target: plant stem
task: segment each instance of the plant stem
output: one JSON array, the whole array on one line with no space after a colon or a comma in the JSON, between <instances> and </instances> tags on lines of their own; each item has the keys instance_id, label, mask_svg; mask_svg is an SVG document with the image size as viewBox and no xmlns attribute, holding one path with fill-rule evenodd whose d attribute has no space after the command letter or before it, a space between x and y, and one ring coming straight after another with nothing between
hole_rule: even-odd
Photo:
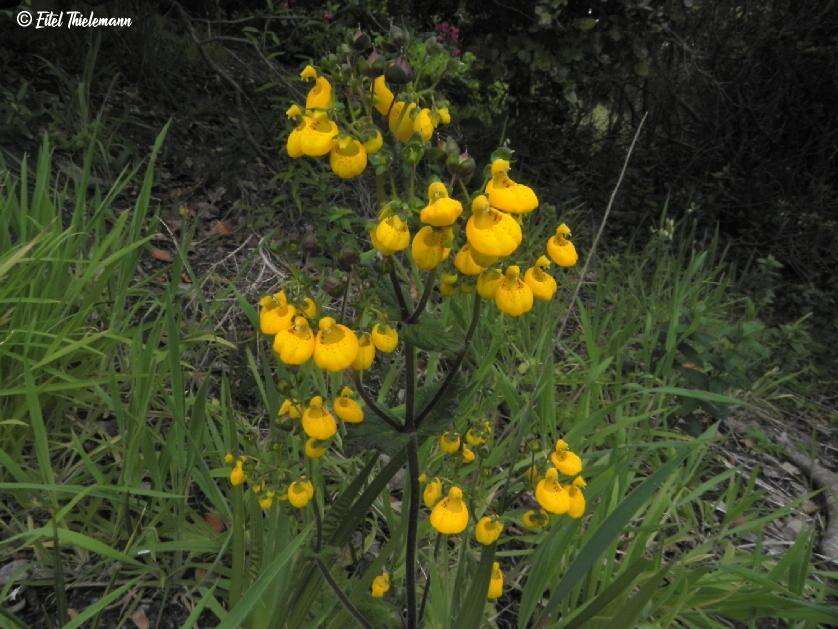
<instances>
[{"instance_id":1,"label":"plant stem","mask_svg":"<svg viewBox=\"0 0 838 629\"><path fill-rule=\"evenodd\" d=\"M416 434L414 417L416 372L415 368L416 352L414 344L405 342L405 367L406 385L405 408L405 428L410 433L407 448L407 457L409 481L410 485L407 542L405 553L407 624L407 629L415 629L417 625L416 582L416 555L419 503L419 479L418 442Z\"/></svg>"},{"instance_id":2,"label":"plant stem","mask_svg":"<svg viewBox=\"0 0 838 629\"><path fill-rule=\"evenodd\" d=\"M374 399L369 394L364 387L360 379L359 372L352 370L351 376L356 389L366 404L371 410L396 431L403 432L404 428L399 423L389 416L387 412L380 408Z\"/></svg>"},{"instance_id":3,"label":"plant stem","mask_svg":"<svg viewBox=\"0 0 838 629\"><path fill-rule=\"evenodd\" d=\"M371 629L372 625L353 604L334 579L330 573L327 567L318 556L314 560L326 581L332 589L348 613L353 616L360 626Z\"/></svg>"},{"instance_id":4,"label":"plant stem","mask_svg":"<svg viewBox=\"0 0 838 629\"><path fill-rule=\"evenodd\" d=\"M460 368L470 345L471 340L476 329L480 314L481 300L480 296L474 292L474 302L472 312L472 319L466 334L462 348L455 358L452 366L436 393L415 419L415 428L418 429L423 421L446 392Z\"/></svg>"},{"instance_id":5,"label":"plant stem","mask_svg":"<svg viewBox=\"0 0 838 629\"><path fill-rule=\"evenodd\" d=\"M346 281L342 297L341 309L340 310L340 320L341 322L345 320L345 314L348 301L348 296L351 284L352 278L352 270L351 267L347 274Z\"/></svg>"},{"instance_id":6,"label":"plant stem","mask_svg":"<svg viewBox=\"0 0 838 629\"><path fill-rule=\"evenodd\" d=\"M388 272L393 288L394 293L399 307L401 319L405 320L409 313L408 307L395 269L395 262L391 259L387 261Z\"/></svg>"},{"instance_id":7,"label":"plant stem","mask_svg":"<svg viewBox=\"0 0 838 629\"><path fill-rule=\"evenodd\" d=\"M436 275L434 270L430 270L427 274L423 291L420 300L415 309L404 321L406 323L416 323L424 310L432 292L434 281Z\"/></svg>"},{"instance_id":8,"label":"plant stem","mask_svg":"<svg viewBox=\"0 0 838 629\"><path fill-rule=\"evenodd\" d=\"M421 624L428 598L431 581L430 574L429 572L426 582L420 606L418 617L418 623ZM441 533L438 533L436 537L433 554L434 562L438 559L439 550L443 537Z\"/></svg>"},{"instance_id":9,"label":"plant stem","mask_svg":"<svg viewBox=\"0 0 838 629\"><path fill-rule=\"evenodd\" d=\"M233 486L233 532L232 563L230 589L228 595L228 605L231 610L238 601L241 595L243 586L245 556L244 517L243 485Z\"/></svg>"}]
</instances>

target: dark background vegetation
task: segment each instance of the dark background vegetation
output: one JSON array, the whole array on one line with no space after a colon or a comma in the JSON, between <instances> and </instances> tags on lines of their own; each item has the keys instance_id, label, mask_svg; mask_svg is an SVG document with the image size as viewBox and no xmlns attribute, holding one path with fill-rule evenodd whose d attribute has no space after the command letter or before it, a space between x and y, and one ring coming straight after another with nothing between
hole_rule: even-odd
<instances>
[{"instance_id":1,"label":"dark background vegetation","mask_svg":"<svg viewBox=\"0 0 838 629\"><path fill-rule=\"evenodd\" d=\"M580 208L593 227L601 216L632 135L644 113L649 116L608 226L607 248L647 239L663 217L694 220L698 234L718 231L736 268L737 282L759 308L762 320L785 325L802 319L816 358L803 368L822 378L835 366L838 247L838 194L835 183L838 168L838 63L838 3L734 0L611 1L541 0L531 3L481 1L397 2L362 0L341 3L240 1L164 2L31 2L32 8L65 8L134 18L132 29L20 29L13 23L16 2L0 22L0 67L4 68L0 97L0 143L3 161L14 170L47 131L66 170L94 136L104 160L97 161L99 181L109 181L125 166L144 158L155 135L169 117L174 119L165 149L161 195L173 201L203 192L213 207L273 207L269 217L288 213L283 111L295 93L298 68L335 48L356 28L385 33L393 24L436 36L469 64L472 79L448 86L460 134L473 140L465 146L480 160L508 137L524 177L547 189L552 204Z\"/></svg>"}]
</instances>

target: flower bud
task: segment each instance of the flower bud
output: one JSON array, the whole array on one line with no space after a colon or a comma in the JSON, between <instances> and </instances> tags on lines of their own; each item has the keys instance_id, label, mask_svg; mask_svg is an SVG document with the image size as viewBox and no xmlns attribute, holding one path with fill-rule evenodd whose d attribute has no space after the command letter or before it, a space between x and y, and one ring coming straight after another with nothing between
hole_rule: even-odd
<instances>
[{"instance_id":1,"label":"flower bud","mask_svg":"<svg viewBox=\"0 0 838 629\"><path fill-rule=\"evenodd\" d=\"M403 56L399 56L396 60L387 65L385 72L385 78L387 82L398 85L408 83L413 79L414 74L413 70L407 61Z\"/></svg>"},{"instance_id":2,"label":"flower bud","mask_svg":"<svg viewBox=\"0 0 838 629\"><path fill-rule=\"evenodd\" d=\"M409 164L418 164L424 153L424 147L418 142L412 141L404 147L403 157L405 162Z\"/></svg>"},{"instance_id":3,"label":"flower bud","mask_svg":"<svg viewBox=\"0 0 838 629\"><path fill-rule=\"evenodd\" d=\"M348 271L359 262L359 258L358 252L354 248L347 246L340 250L338 257L338 265L341 270Z\"/></svg>"},{"instance_id":4,"label":"flower bud","mask_svg":"<svg viewBox=\"0 0 838 629\"><path fill-rule=\"evenodd\" d=\"M437 54L444 51L444 49L435 35L431 35L425 42L425 47L428 54L431 55Z\"/></svg>"},{"instance_id":5,"label":"flower bud","mask_svg":"<svg viewBox=\"0 0 838 629\"><path fill-rule=\"evenodd\" d=\"M336 297L340 296L343 290L344 284L341 280L334 276L330 276L326 278L323 284L323 288L326 293L332 297Z\"/></svg>"},{"instance_id":6,"label":"flower bud","mask_svg":"<svg viewBox=\"0 0 838 629\"><path fill-rule=\"evenodd\" d=\"M372 45L370 37L367 34L360 30L359 30L354 33L352 40L352 46L356 51L360 52L364 52L368 50Z\"/></svg>"},{"instance_id":7,"label":"flower bud","mask_svg":"<svg viewBox=\"0 0 838 629\"><path fill-rule=\"evenodd\" d=\"M373 50L366 59L361 71L367 76L371 78L376 77L384 72L386 65L386 60L378 51Z\"/></svg>"}]
</instances>

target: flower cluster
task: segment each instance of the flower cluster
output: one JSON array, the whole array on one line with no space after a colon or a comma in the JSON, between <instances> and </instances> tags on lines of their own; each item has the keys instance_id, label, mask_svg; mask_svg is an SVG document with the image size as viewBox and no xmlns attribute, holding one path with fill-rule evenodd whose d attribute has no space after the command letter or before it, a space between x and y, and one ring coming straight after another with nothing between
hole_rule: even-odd
<instances>
[{"instance_id":1,"label":"flower cluster","mask_svg":"<svg viewBox=\"0 0 838 629\"><path fill-rule=\"evenodd\" d=\"M533 189L509 177L510 163L504 159L495 159L491 165L491 175L482 192L473 198L470 205L471 212L465 223L465 242L459 246L453 260L453 267L464 279L460 284L461 290L468 292L476 291L482 299L493 300L499 311L516 318L530 311L536 301L551 301L559 286L548 270L551 261L561 267L572 267L577 263L578 257L568 226L562 223L547 241L544 255L539 256L523 273L518 264L508 264L505 269L500 266L501 262L515 253L523 242L523 217L537 208L539 201ZM451 197L445 183L433 180L427 188L427 203L418 214L421 226L411 239L409 216L402 214L405 206L397 202L386 203L381 209L377 222L370 231L371 244L383 256L390 256L410 248L410 255L416 267L425 271L434 270L448 259L456 242L455 225L464 212L462 202ZM440 292L444 297L453 294L459 281L457 273L442 273L440 277Z\"/></svg>"},{"instance_id":2,"label":"flower cluster","mask_svg":"<svg viewBox=\"0 0 838 629\"><path fill-rule=\"evenodd\" d=\"M581 518L586 508L586 502L583 490L587 484L581 475L583 464L579 455L570 450L566 440L557 439L554 450L549 454L549 459L552 464L542 478L536 467L528 469L528 479L534 487L534 496L541 509L538 511L532 510L525 513L522 519L523 526L530 530L539 530L549 525L549 515L567 515L575 519ZM560 477L564 477L565 483L560 482Z\"/></svg>"}]
</instances>

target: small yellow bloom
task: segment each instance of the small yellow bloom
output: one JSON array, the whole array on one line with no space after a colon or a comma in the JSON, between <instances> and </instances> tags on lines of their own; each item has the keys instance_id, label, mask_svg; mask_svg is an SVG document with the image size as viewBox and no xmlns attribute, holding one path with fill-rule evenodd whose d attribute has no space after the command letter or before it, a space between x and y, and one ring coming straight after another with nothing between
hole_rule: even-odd
<instances>
[{"instance_id":1,"label":"small yellow bloom","mask_svg":"<svg viewBox=\"0 0 838 629\"><path fill-rule=\"evenodd\" d=\"M396 252L401 251L407 248L410 242L410 232L407 224L399 215L391 215L382 219L371 232L371 239L375 248L384 255L391 255Z\"/></svg>"},{"instance_id":2,"label":"small yellow bloom","mask_svg":"<svg viewBox=\"0 0 838 629\"><path fill-rule=\"evenodd\" d=\"M510 165L507 160L495 159L491 166L492 179L487 183L486 192L491 205L499 210L519 214L531 212L538 206L538 200L536 195L530 187L515 182L508 175Z\"/></svg>"},{"instance_id":3,"label":"small yellow bloom","mask_svg":"<svg viewBox=\"0 0 838 629\"><path fill-rule=\"evenodd\" d=\"M443 107L436 110L436 113L439 119L440 123L445 125L450 124L451 120L449 109L447 107Z\"/></svg>"},{"instance_id":4,"label":"small yellow bloom","mask_svg":"<svg viewBox=\"0 0 838 629\"><path fill-rule=\"evenodd\" d=\"M237 486L242 484L245 480L245 473L243 467L243 461L239 459L233 468L230 473L229 479L232 486Z\"/></svg>"},{"instance_id":5,"label":"small yellow bloom","mask_svg":"<svg viewBox=\"0 0 838 629\"><path fill-rule=\"evenodd\" d=\"M561 485L558 481L558 471L554 468L549 468L544 478L537 483L535 491L535 497L540 506L549 513L560 515L566 513L569 508L569 494L566 488Z\"/></svg>"},{"instance_id":6,"label":"small yellow bloom","mask_svg":"<svg viewBox=\"0 0 838 629\"><path fill-rule=\"evenodd\" d=\"M430 184L428 188L428 204L421 210L420 219L422 222L435 227L446 227L452 225L462 213L463 209L461 203L455 199L449 197L445 184L439 181L435 181Z\"/></svg>"},{"instance_id":7,"label":"small yellow bloom","mask_svg":"<svg viewBox=\"0 0 838 629\"><path fill-rule=\"evenodd\" d=\"M292 104L286 111L286 116L290 119L295 120L303 116L304 114L303 110L296 104Z\"/></svg>"},{"instance_id":8,"label":"small yellow bloom","mask_svg":"<svg viewBox=\"0 0 838 629\"><path fill-rule=\"evenodd\" d=\"M332 141L338 134L338 129L336 123L328 118L324 112L317 112L312 116L307 119L307 125L301 130L300 143L300 149L304 155L311 157L321 157L329 153L332 147Z\"/></svg>"},{"instance_id":9,"label":"small yellow bloom","mask_svg":"<svg viewBox=\"0 0 838 629\"><path fill-rule=\"evenodd\" d=\"M436 477L427 484L423 491L423 502L428 509L432 509L441 498L442 496L442 481L437 477Z\"/></svg>"},{"instance_id":10,"label":"small yellow bloom","mask_svg":"<svg viewBox=\"0 0 838 629\"><path fill-rule=\"evenodd\" d=\"M364 147L368 155L373 155L379 152L383 145L383 137L379 130L375 128L374 134L363 142Z\"/></svg>"},{"instance_id":11,"label":"small yellow bloom","mask_svg":"<svg viewBox=\"0 0 838 629\"><path fill-rule=\"evenodd\" d=\"M373 81L373 100L375 108L382 116L387 116L394 99L394 95L387 85L384 75L380 75Z\"/></svg>"},{"instance_id":12,"label":"small yellow bloom","mask_svg":"<svg viewBox=\"0 0 838 629\"><path fill-rule=\"evenodd\" d=\"M461 443L461 439L459 433L446 431L438 437L438 443L441 451L447 454L454 454L459 450Z\"/></svg>"},{"instance_id":13,"label":"small yellow bloom","mask_svg":"<svg viewBox=\"0 0 838 629\"><path fill-rule=\"evenodd\" d=\"M287 499L290 504L296 508L301 509L305 507L313 498L315 490L313 484L302 475L299 480L293 482L288 486L287 493Z\"/></svg>"},{"instance_id":14,"label":"small yellow bloom","mask_svg":"<svg viewBox=\"0 0 838 629\"><path fill-rule=\"evenodd\" d=\"M556 264L562 267L573 267L578 261L578 255L574 245L569 239L572 236L569 227L563 223L557 227L555 235L548 239L546 248L549 256Z\"/></svg>"},{"instance_id":15,"label":"small yellow bloom","mask_svg":"<svg viewBox=\"0 0 838 629\"><path fill-rule=\"evenodd\" d=\"M503 279L499 284L494 296L495 303L500 311L508 315L514 317L520 316L530 311L533 305L533 293L528 284L521 280L519 267L512 265L506 271Z\"/></svg>"},{"instance_id":16,"label":"small yellow bloom","mask_svg":"<svg viewBox=\"0 0 838 629\"><path fill-rule=\"evenodd\" d=\"M461 455L464 463L466 464L470 463L474 461L476 456L474 452L469 448L467 446L463 446Z\"/></svg>"},{"instance_id":17,"label":"small yellow bloom","mask_svg":"<svg viewBox=\"0 0 838 629\"><path fill-rule=\"evenodd\" d=\"M356 371L361 371L369 369L372 365L375 358L376 348L372 341L369 333L363 333L358 336L359 347L357 355L351 366Z\"/></svg>"},{"instance_id":18,"label":"small yellow bloom","mask_svg":"<svg viewBox=\"0 0 838 629\"><path fill-rule=\"evenodd\" d=\"M382 574L376 576L373 580L371 586L371 596L375 598L382 598L390 589L390 576L387 571L383 571Z\"/></svg>"},{"instance_id":19,"label":"small yellow bloom","mask_svg":"<svg viewBox=\"0 0 838 629\"><path fill-rule=\"evenodd\" d=\"M469 518L468 508L463 498L462 490L458 486L454 486L449 489L448 495L435 505L430 515L430 523L432 527L440 533L449 535L461 533L467 527Z\"/></svg>"},{"instance_id":20,"label":"small yellow bloom","mask_svg":"<svg viewBox=\"0 0 838 629\"><path fill-rule=\"evenodd\" d=\"M466 223L466 236L469 244L474 251L485 256L503 257L511 254L517 249L523 238L520 224L510 215L490 207L488 199L483 195L479 195L472 201L472 214Z\"/></svg>"},{"instance_id":21,"label":"small yellow bloom","mask_svg":"<svg viewBox=\"0 0 838 629\"><path fill-rule=\"evenodd\" d=\"M457 274L443 273L440 277L440 283L439 288L441 296L448 297L454 294L458 278Z\"/></svg>"},{"instance_id":22,"label":"small yellow bloom","mask_svg":"<svg viewBox=\"0 0 838 629\"><path fill-rule=\"evenodd\" d=\"M271 490L267 490L259 499L258 502L260 507L264 510L268 510L272 505L274 500L275 492Z\"/></svg>"},{"instance_id":23,"label":"small yellow bloom","mask_svg":"<svg viewBox=\"0 0 838 629\"><path fill-rule=\"evenodd\" d=\"M332 148L330 154L330 166L333 172L341 179L350 179L361 175L365 169L367 164L367 154L363 144L351 137L346 136L342 138L333 140Z\"/></svg>"},{"instance_id":24,"label":"small yellow bloom","mask_svg":"<svg viewBox=\"0 0 838 629\"><path fill-rule=\"evenodd\" d=\"M524 281L532 291L534 298L543 301L550 301L556 293L558 287L555 279L544 270L550 264L549 259L545 256L541 256L536 263L525 272Z\"/></svg>"},{"instance_id":25,"label":"small yellow bloom","mask_svg":"<svg viewBox=\"0 0 838 629\"><path fill-rule=\"evenodd\" d=\"M426 142L431 139L435 127L430 109L426 108L422 108L413 121L413 131L417 134L421 136L422 140Z\"/></svg>"},{"instance_id":26,"label":"small yellow bloom","mask_svg":"<svg viewBox=\"0 0 838 629\"><path fill-rule=\"evenodd\" d=\"M268 335L274 335L291 326L296 310L292 305L288 304L284 290L277 293L261 297L259 301L260 307L259 318L261 333Z\"/></svg>"},{"instance_id":27,"label":"small yellow bloom","mask_svg":"<svg viewBox=\"0 0 838 629\"><path fill-rule=\"evenodd\" d=\"M521 522L524 527L525 528L532 531L538 531L546 528L549 523L549 517L543 509L541 510L529 510L523 514Z\"/></svg>"},{"instance_id":28,"label":"small yellow bloom","mask_svg":"<svg viewBox=\"0 0 838 629\"><path fill-rule=\"evenodd\" d=\"M324 455L328 448L328 442L322 442L313 438L308 438L304 445L304 452L305 456L311 459L319 459Z\"/></svg>"},{"instance_id":29,"label":"small yellow bloom","mask_svg":"<svg viewBox=\"0 0 838 629\"><path fill-rule=\"evenodd\" d=\"M418 479L421 484L425 484L427 481L427 473L423 472L419 474Z\"/></svg>"},{"instance_id":30,"label":"small yellow bloom","mask_svg":"<svg viewBox=\"0 0 838 629\"><path fill-rule=\"evenodd\" d=\"M473 276L478 275L486 269L477 263L472 254L472 250L467 242L460 248L455 257L454 261L454 265L457 270L464 275L469 276Z\"/></svg>"},{"instance_id":31,"label":"small yellow bloom","mask_svg":"<svg viewBox=\"0 0 838 629\"><path fill-rule=\"evenodd\" d=\"M305 297L301 309L304 315L310 319L314 318L318 313L318 307L316 303L313 299L309 297Z\"/></svg>"},{"instance_id":32,"label":"small yellow bloom","mask_svg":"<svg viewBox=\"0 0 838 629\"><path fill-rule=\"evenodd\" d=\"M384 353L392 353L397 347L399 338L397 330L393 327L387 324L376 323L372 329L371 337L375 348Z\"/></svg>"},{"instance_id":33,"label":"small yellow bloom","mask_svg":"<svg viewBox=\"0 0 838 629\"><path fill-rule=\"evenodd\" d=\"M318 74L316 70L312 65L308 64L300 73L300 78L304 80L315 79L317 78Z\"/></svg>"},{"instance_id":34,"label":"small yellow bloom","mask_svg":"<svg viewBox=\"0 0 838 629\"><path fill-rule=\"evenodd\" d=\"M234 455L230 452L229 452L225 454L224 459L225 463L229 465L233 464L235 459Z\"/></svg>"},{"instance_id":35,"label":"small yellow bloom","mask_svg":"<svg viewBox=\"0 0 838 629\"><path fill-rule=\"evenodd\" d=\"M475 538L477 542L483 545L489 545L493 544L497 541L504 529L504 525L496 515L490 516L483 516L478 522L475 527Z\"/></svg>"},{"instance_id":36,"label":"small yellow bloom","mask_svg":"<svg viewBox=\"0 0 838 629\"><path fill-rule=\"evenodd\" d=\"M414 262L419 269L426 270L432 270L450 255L450 243L452 236L450 228L435 228L428 225L419 230L413 239L411 251Z\"/></svg>"},{"instance_id":37,"label":"small yellow bloom","mask_svg":"<svg viewBox=\"0 0 838 629\"><path fill-rule=\"evenodd\" d=\"M302 365L312 356L315 346L315 337L305 317L297 316L292 327L281 331L274 337L273 347L274 351L283 363L290 365Z\"/></svg>"},{"instance_id":38,"label":"small yellow bloom","mask_svg":"<svg viewBox=\"0 0 838 629\"><path fill-rule=\"evenodd\" d=\"M552 464L563 474L567 476L575 476L581 473L583 466L581 458L576 454L569 450L568 444L560 438L556 443L554 451L550 456Z\"/></svg>"},{"instance_id":39,"label":"small yellow bloom","mask_svg":"<svg viewBox=\"0 0 838 629\"><path fill-rule=\"evenodd\" d=\"M325 77L320 76L316 78L315 84L308 93L306 99L306 109L311 110L320 110L330 108L332 101L332 87L330 83Z\"/></svg>"},{"instance_id":40,"label":"small yellow bloom","mask_svg":"<svg viewBox=\"0 0 838 629\"><path fill-rule=\"evenodd\" d=\"M315 396L309 402L302 416L302 426L306 436L322 441L330 439L337 431L337 425L335 419L331 414L323 405L323 399L319 396Z\"/></svg>"},{"instance_id":41,"label":"small yellow bloom","mask_svg":"<svg viewBox=\"0 0 838 629\"><path fill-rule=\"evenodd\" d=\"M486 443L486 437L484 433L474 428L469 428L465 435L466 442L470 445L474 447L480 447Z\"/></svg>"},{"instance_id":42,"label":"small yellow bloom","mask_svg":"<svg viewBox=\"0 0 838 629\"><path fill-rule=\"evenodd\" d=\"M496 269L488 269L480 274L477 279L476 286L477 291L480 296L485 299L493 299L501 282L505 277Z\"/></svg>"},{"instance_id":43,"label":"small yellow bloom","mask_svg":"<svg viewBox=\"0 0 838 629\"><path fill-rule=\"evenodd\" d=\"M364 412L360 405L352 398L353 392L351 388L345 386L341 390L339 396L335 399L333 404L334 410L338 417L347 423L352 423L356 424L364 421Z\"/></svg>"},{"instance_id":44,"label":"small yellow bloom","mask_svg":"<svg viewBox=\"0 0 838 629\"><path fill-rule=\"evenodd\" d=\"M286 151L289 157L295 159L303 156L302 143L303 132L310 122L308 117L304 116L299 119L298 124L291 131L288 136L286 143Z\"/></svg>"},{"instance_id":45,"label":"small yellow bloom","mask_svg":"<svg viewBox=\"0 0 838 629\"><path fill-rule=\"evenodd\" d=\"M323 317L319 323L319 330L315 338L314 359L316 364L322 369L333 372L341 371L351 366L357 355L359 346L358 339L352 330L341 324L337 324L332 317Z\"/></svg>"},{"instance_id":46,"label":"small yellow bloom","mask_svg":"<svg viewBox=\"0 0 838 629\"><path fill-rule=\"evenodd\" d=\"M494 600L500 597L503 591L504 577L499 562L493 562L492 572L488 588L487 597L488 600Z\"/></svg>"},{"instance_id":47,"label":"small yellow bloom","mask_svg":"<svg viewBox=\"0 0 838 629\"><path fill-rule=\"evenodd\" d=\"M280 406L277 413L278 417L287 417L291 419L299 419L302 415L302 406L297 402L289 399L285 399Z\"/></svg>"},{"instance_id":48,"label":"small yellow bloom","mask_svg":"<svg viewBox=\"0 0 838 629\"><path fill-rule=\"evenodd\" d=\"M582 490L587 484L581 476L577 476L568 489L569 498L569 502L568 514L571 518L578 519L584 514L586 507L586 501Z\"/></svg>"},{"instance_id":49,"label":"small yellow bloom","mask_svg":"<svg viewBox=\"0 0 838 629\"><path fill-rule=\"evenodd\" d=\"M414 132L414 118L417 107L416 103L406 103L402 101L397 101L392 107L389 115L388 122L389 128L391 132L399 141L404 142L408 141L412 136Z\"/></svg>"}]
</instances>

